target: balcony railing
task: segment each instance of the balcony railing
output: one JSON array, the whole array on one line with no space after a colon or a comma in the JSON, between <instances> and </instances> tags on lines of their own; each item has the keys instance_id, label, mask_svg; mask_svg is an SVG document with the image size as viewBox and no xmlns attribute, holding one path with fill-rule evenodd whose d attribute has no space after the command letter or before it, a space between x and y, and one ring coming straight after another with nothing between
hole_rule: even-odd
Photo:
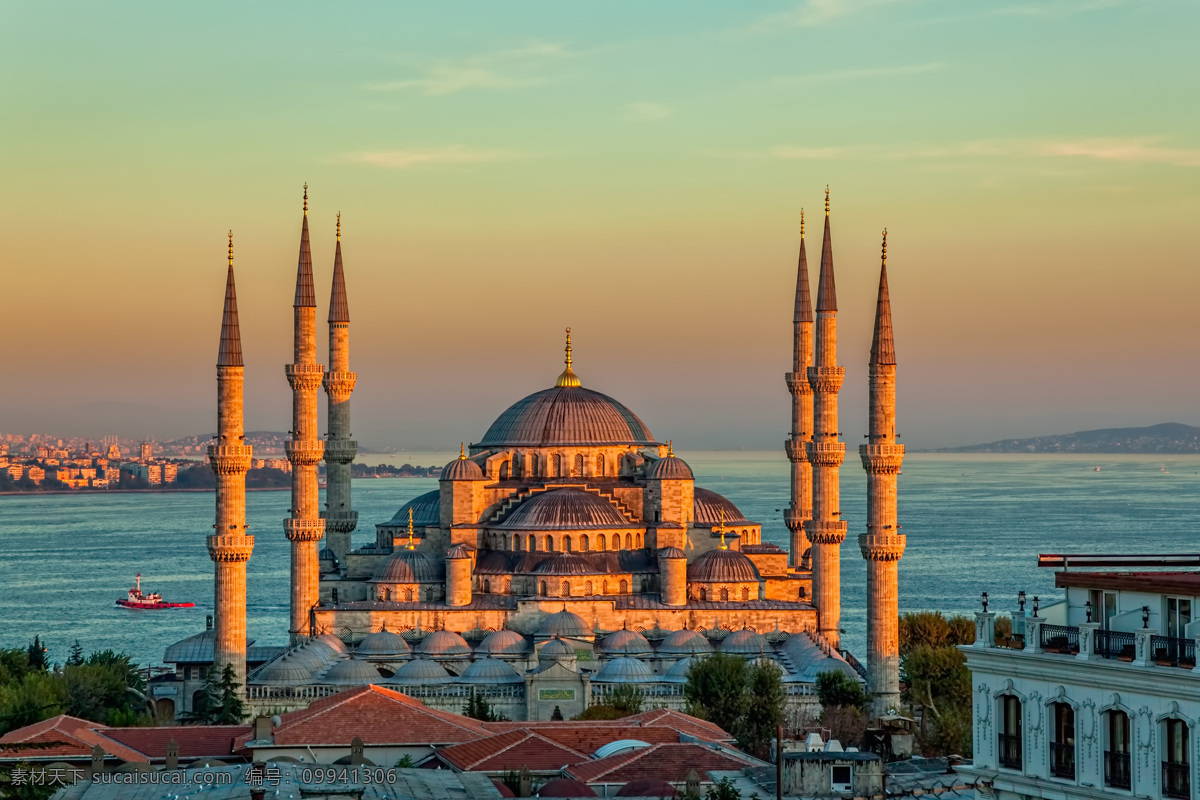
<instances>
[{"instance_id":1,"label":"balcony railing","mask_svg":"<svg viewBox=\"0 0 1200 800\"><path fill-rule=\"evenodd\" d=\"M1103 658L1130 661L1134 660L1136 639L1135 634L1128 632L1097 629L1094 633L1094 642L1093 651L1095 655Z\"/></svg>"},{"instance_id":2,"label":"balcony railing","mask_svg":"<svg viewBox=\"0 0 1200 800\"><path fill-rule=\"evenodd\" d=\"M1022 750L1022 740L1020 735L1007 734L1001 733L999 737L999 762L1001 766L1006 768L1019 770L1023 767Z\"/></svg>"},{"instance_id":3,"label":"balcony railing","mask_svg":"<svg viewBox=\"0 0 1200 800\"><path fill-rule=\"evenodd\" d=\"M1079 653L1079 631L1078 627L1043 624L1040 628L1041 647L1045 652L1075 654Z\"/></svg>"},{"instance_id":4,"label":"balcony railing","mask_svg":"<svg viewBox=\"0 0 1200 800\"><path fill-rule=\"evenodd\" d=\"M1151 649L1155 663L1166 666L1184 667L1190 669L1195 667L1196 663L1195 640L1190 638L1181 638L1152 635Z\"/></svg>"},{"instance_id":5,"label":"balcony railing","mask_svg":"<svg viewBox=\"0 0 1200 800\"><path fill-rule=\"evenodd\" d=\"M1051 761L1050 765L1051 775L1058 778L1074 780L1076 775L1075 760L1075 745L1052 742L1050 746Z\"/></svg>"},{"instance_id":6,"label":"balcony railing","mask_svg":"<svg viewBox=\"0 0 1200 800\"><path fill-rule=\"evenodd\" d=\"M1131 788L1130 754L1125 752L1104 751L1104 775L1105 785L1109 787L1128 790Z\"/></svg>"},{"instance_id":7,"label":"balcony railing","mask_svg":"<svg viewBox=\"0 0 1200 800\"><path fill-rule=\"evenodd\" d=\"M1189 764L1165 761L1162 762L1163 774L1162 782L1163 792L1165 796L1182 800L1190 800Z\"/></svg>"}]
</instances>

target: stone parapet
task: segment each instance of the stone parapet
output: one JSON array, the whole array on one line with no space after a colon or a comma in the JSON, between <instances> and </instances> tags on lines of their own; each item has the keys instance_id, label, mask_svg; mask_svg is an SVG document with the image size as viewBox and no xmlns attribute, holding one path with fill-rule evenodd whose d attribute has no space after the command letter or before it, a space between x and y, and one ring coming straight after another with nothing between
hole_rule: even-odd
<instances>
[{"instance_id":1,"label":"stone parapet","mask_svg":"<svg viewBox=\"0 0 1200 800\"><path fill-rule=\"evenodd\" d=\"M283 522L284 531L287 538L294 542L317 541L324 537L325 527L325 519L304 519L286 518Z\"/></svg>"},{"instance_id":2,"label":"stone parapet","mask_svg":"<svg viewBox=\"0 0 1200 800\"><path fill-rule=\"evenodd\" d=\"M315 392L322 384L325 373L324 366L319 364L287 364L285 368L285 374L293 390Z\"/></svg>"},{"instance_id":3,"label":"stone parapet","mask_svg":"<svg viewBox=\"0 0 1200 800\"><path fill-rule=\"evenodd\" d=\"M818 393L835 394L839 392L844 381L845 373L845 367L814 366L807 369L807 378L813 391Z\"/></svg>"},{"instance_id":4,"label":"stone parapet","mask_svg":"<svg viewBox=\"0 0 1200 800\"><path fill-rule=\"evenodd\" d=\"M208 454L212 468L216 474L233 475L247 472L250 468L253 452L253 447L249 445L209 445Z\"/></svg>"},{"instance_id":5,"label":"stone parapet","mask_svg":"<svg viewBox=\"0 0 1200 800\"><path fill-rule=\"evenodd\" d=\"M318 440L293 440L285 440L284 447L285 453L288 459L294 466L309 467L317 465L323 459L325 448L325 442Z\"/></svg>"},{"instance_id":6,"label":"stone parapet","mask_svg":"<svg viewBox=\"0 0 1200 800\"><path fill-rule=\"evenodd\" d=\"M794 532L803 529L807 520L811 518L811 511L806 514L799 510L791 508L784 509L784 518L785 524L789 530Z\"/></svg>"},{"instance_id":7,"label":"stone parapet","mask_svg":"<svg viewBox=\"0 0 1200 800\"><path fill-rule=\"evenodd\" d=\"M816 545L839 545L845 540L849 525L843 521L830 521L808 520L804 524L804 530L811 542Z\"/></svg>"},{"instance_id":8,"label":"stone parapet","mask_svg":"<svg viewBox=\"0 0 1200 800\"><path fill-rule=\"evenodd\" d=\"M821 442L805 442L808 461L817 467L839 467L844 460L846 446L844 442L835 441Z\"/></svg>"},{"instance_id":9,"label":"stone parapet","mask_svg":"<svg viewBox=\"0 0 1200 800\"><path fill-rule=\"evenodd\" d=\"M859 534L858 542L863 558L870 561L897 561L902 557L906 544L906 537L902 534L871 534Z\"/></svg>"},{"instance_id":10,"label":"stone parapet","mask_svg":"<svg viewBox=\"0 0 1200 800\"><path fill-rule=\"evenodd\" d=\"M325 461L342 464L349 464L354 460L357 454L357 441L346 439L329 439L325 441L323 455Z\"/></svg>"},{"instance_id":11,"label":"stone parapet","mask_svg":"<svg viewBox=\"0 0 1200 800\"><path fill-rule=\"evenodd\" d=\"M905 446L898 444L865 444L859 446L859 453L865 470L873 474L880 474L884 475L895 474L900 471L905 453Z\"/></svg>"},{"instance_id":12,"label":"stone parapet","mask_svg":"<svg viewBox=\"0 0 1200 800\"><path fill-rule=\"evenodd\" d=\"M349 371L329 371L324 373L323 382L324 387L330 398L336 402L342 402L349 399L356 385L357 373Z\"/></svg>"},{"instance_id":13,"label":"stone parapet","mask_svg":"<svg viewBox=\"0 0 1200 800\"><path fill-rule=\"evenodd\" d=\"M351 533L356 529L359 514L358 511L351 510L349 511L325 511L320 513L325 522L325 531L335 533Z\"/></svg>"},{"instance_id":14,"label":"stone parapet","mask_svg":"<svg viewBox=\"0 0 1200 800\"><path fill-rule=\"evenodd\" d=\"M789 372L785 374L785 379L789 392L793 395L809 395L813 393L813 389L806 374Z\"/></svg>"},{"instance_id":15,"label":"stone parapet","mask_svg":"<svg viewBox=\"0 0 1200 800\"><path fill-rule=\"evenodd\" d=\"M254 545L254 537L249 535L225 534L215 534L207 537L207 547L211 560L218 562L245 562L250 559Z\"/></svg>"},{"instance_id":16,"label":"stone parapet","mask_svg":"<svg viewBox=\"0 0 1200 800\"><path fill-rule=\"evenodd\" d=\"M799 441L793 438L785 439L785 451L790 461L795 462L808 462L807 448L808 442Z\"/></svg>"}]
</instances>

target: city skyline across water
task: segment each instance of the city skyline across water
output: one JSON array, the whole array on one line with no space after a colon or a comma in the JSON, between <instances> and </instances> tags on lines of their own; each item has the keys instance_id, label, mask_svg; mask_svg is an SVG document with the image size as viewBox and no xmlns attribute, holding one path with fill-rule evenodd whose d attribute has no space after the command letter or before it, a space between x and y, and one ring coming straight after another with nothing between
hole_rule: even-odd
<instances>
[{"instance_id":1,"label":"city skyline across water","mask_svg":"<svg viewBox=\"0 0 1200 800\"><path fill-rule=\"evenodd\" d=\"M910 454L900 481L900 520L909 544L900 568L900 611L935 609L964 614L978 608L979 592L988 590L996 610L1014 608L1017 590L1054 597L1053 573L1035 567L1038 552L1184 552L1200 507L1200 456L1036 456ZM0 605L7 623L0 644L15 648L40 635L57 662L77 637L86 649L110 648L130 652L141 663L158 663L167 644L201 630L212 605L212 568L203 541L212 519L212 494L204 493L0 497L0 510L8 522L0 536L8 550L9 567L0 574ZM288 492L266 491L248 493L249 531L257 536L248 579L248 635L260 644L285 644L288 612L288 553L280 522L287 513ZM684 452L700 485L726 495L750 518L763 523L763 541L786 546L788 533L781 519L788 495L788 461L774 452ZM861 658L865 639L865 566L854 540L865 527L865 473L849 457L842 471L842 509L850 531L842 551L844 645ZM374 524L385 521L406 501L437 486L434 479L355 480L355 504L361 512L356 544L374 537ZM196 602L196 609L136 613L114 606L140 571L146 589L162 592L167 600ZM399 456L444 459L445 453L413 453Z\"/></svg>"}]
</instances>

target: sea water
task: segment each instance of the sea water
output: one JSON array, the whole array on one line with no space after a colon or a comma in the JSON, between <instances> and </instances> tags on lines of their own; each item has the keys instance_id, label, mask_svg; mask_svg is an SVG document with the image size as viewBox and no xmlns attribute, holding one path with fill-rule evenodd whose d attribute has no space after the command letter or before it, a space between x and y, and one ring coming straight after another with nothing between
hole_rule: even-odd
<instances>
[{"instance_id":1,"label":"sea water","mask_svg":"<svg viewBox=\"0 0 1200 800\"><path fill-rule=\"evenodd\" d=\"M1200 553L1195 531L1200 515L1200 457L914 454L907 456L899 482L899 515L908 548L899 566L901 611L931 609L964 614L979 609L980 592L989 591L993 610L1014 609L1018 590L1046 598L1056 596L1053 571L1036 567L1038 553ZM0 496L0 646L23 646L39 634L53 661L64 661L73 640L88 650L110 648L128 652L143 665L160 663L166 645L203 630L212 606L212 566L204 544L214 516L212 493L95 493ZM290 555L281 524L289 509L288 491L255 491L247 494L248 524L257 541L248 568L248 633L259 645L287 643ZM697 452L682 454L692 466L698 484L727 496L750 518L763 524L763 540L787 548L788 534L781 517L789 498L789 465L780 453ZM841 472L842 512L850 530L842 549L843 644L861 656L865 643L865 568L856 540L865 529L865 474L856 460L849 457ZM374 540L374 524L388 520L407 500L438 487L435 479L356 479L353 503L360 513L355 545ZM141 572L145 590L161 592L167 601L195 601L195 609L136 611L114 606ZM439 464L414 454L388 461Z\"/></svg>"}]
</instances>

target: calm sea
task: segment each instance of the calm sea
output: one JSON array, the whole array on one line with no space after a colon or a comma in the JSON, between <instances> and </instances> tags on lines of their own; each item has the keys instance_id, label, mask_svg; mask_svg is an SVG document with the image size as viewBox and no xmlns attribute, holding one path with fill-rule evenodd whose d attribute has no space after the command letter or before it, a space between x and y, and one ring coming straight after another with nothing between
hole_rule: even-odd
<instances>
[{"instance_id":1,"label":"calm sea","mask_svg":"<svg viewBox=\"0 0 1200 800\"><path fill-rule=\"evenodd\" d=\"M1196 523L1200 518L1200 456L1036 456L909 454L900 477L900 518L909 546L900 566L900 609L969 612L977 608L980 591L988 591L995 608L1012 608L1018 590L1045 597L1054 596L1053 573L1035 566L1038 552L1197 552ZM167 644L203 629L212 604L211 565L203 542L213 519L213 496L207 493L111 494L0 496L0 646L21 646L40 634L53 660L61 661L76 638L87 650L110 647L130 652L142 663L159 663ZM261 644L286 643L289 560L281 525L290 501L286 490L248 493L249 524L257 539L248 578L249 634ZM788 500L788 465L781 454L748 452L682 453L693 467L698 483L730 497L748 517L764 523L764 540L787 546L781 512ZM865 638L864 603L865 568L854 541L865 528L865 474L850 457L842 471L842 511L851 531L842 550L843 614L846 646L862 654ZM355 505L361 512L356 544L374 538L374 523L386 520L408 499L437 487L431 479L367 479L354 483ZM114 606L140 570L145 588L161 592L167 600L197 602L197 608L158 612L134 612ZM407 454L392 461L443 463L449 454Z\"/></svg>"}]
</instances>

